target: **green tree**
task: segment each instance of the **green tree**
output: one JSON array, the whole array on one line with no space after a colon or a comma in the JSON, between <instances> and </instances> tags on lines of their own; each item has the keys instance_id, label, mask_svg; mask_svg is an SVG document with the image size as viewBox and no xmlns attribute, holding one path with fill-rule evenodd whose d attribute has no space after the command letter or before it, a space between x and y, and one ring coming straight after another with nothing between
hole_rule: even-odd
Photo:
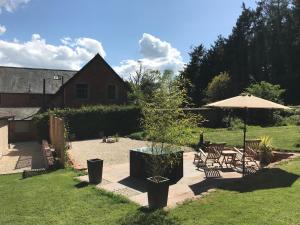
<instances>
[{"instance_id":1,"label":"green tree","mask_svg":"<svg viewBox=\"0 0 300 225\"><path fill-rule=\"evenodd\" d=\"M152 94L154 90L158 87L158 77L160 76L160 72L156 70L145 70L142 65L141 63L139 69L139 70L135 71L135 74L131 75L129 80L129 84L131 88L131 92L129 95L129 101L134 104L139 105L140 105L142 100L149 98Z\"/></svg>"},{"instance_id":2,"label":"green tree","mask_svg":"<svg viewBox=\"0 0 300 225\"><path fill-rule=\"evenodd\" d=\"M265 81L261 81L261 82L253 84L246 88L245 91L255 96L259 97L272 101L279 103L283 103L283 95L285 91L286 90L282 89L280 85L276 85L269 83Z\"/></svg>"},{"instance_id":3,"label":"green tree","mask_svg":"<svg viewBox=\"0 0 300 225\"><path fill-rule=\"evenodd\" d=\"M256 8L247 8L245 4L242 5L242 11L234 26L230 35L226 38L219 37L216 41L209 49L205 49L202 45L194 48L190 54L190 60L185 69L181 74L182 78L188 79L191 84L188 94L198 106L204 103L205 93L209 83L215 75L227 70L230 75L232 87L232 95L237 95L252 83L264 81L277 84L287 91L284 96L285 102L291 104L300 104L300 94L299 90L300 76L300 65L299 61L300 53L300 0L259 0Z\"/></svg>"},{"instance_id":4,"label":"green tree","mask_svg":"<svg viewBox=\"0 0 300 225\"><path fill-rule=\"evenodd\" d=\"M187 96L186 91L178 80L174 79L167 75L159 76L159 86L147 100L142 102L142 113L143 115L142 124L147 137L151 142L151 150L153 154L170 153L174 150L178 150L186 141L188 139L192 138L194 128L196 128L199 123L199 117L194 114L185 113L183 107L189 104L189 100ZM163 154L169 157L154 157L151 163L152 173L154 177L163 175L167 167L175 161L174 154Z\"/></svg>"},{"instance_id":5,"label":"green tree","mask_svg":"<svg viewBox=\"0 0 300 225\"><path fill-rule=\"evenodd\" d=\"M228 73L227 72L223 72L218 75L214 77L208 85L206 92L207 99L208 103L210 101L214 101L224 99L230 96L232 92L231 91L231 80Z\"/></svg>"}]
</instances>

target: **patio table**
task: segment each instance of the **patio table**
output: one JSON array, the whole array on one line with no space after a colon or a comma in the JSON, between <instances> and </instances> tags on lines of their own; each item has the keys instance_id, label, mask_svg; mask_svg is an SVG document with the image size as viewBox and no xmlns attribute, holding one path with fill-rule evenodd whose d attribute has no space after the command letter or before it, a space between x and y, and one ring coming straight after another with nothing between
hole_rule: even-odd
<instances>
[{"instance_id":1,"label":"patio table","mask_svg":"<svg viewBox=\"0 0 300 225\"><path fill-rule=\"evenodd\" d=\"M235 161L236 153L236 151L232 150L223 150L222 153L223 159L221 164L222 164L223 166L224 162L227 168L229 163L229 165L234 165Z\"/></svg>"}]
</instances>

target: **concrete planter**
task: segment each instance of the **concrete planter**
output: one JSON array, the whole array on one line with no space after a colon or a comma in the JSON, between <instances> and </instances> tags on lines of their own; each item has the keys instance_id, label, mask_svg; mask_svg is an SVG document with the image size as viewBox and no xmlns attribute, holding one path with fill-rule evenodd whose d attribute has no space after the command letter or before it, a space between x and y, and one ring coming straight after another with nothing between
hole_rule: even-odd
<instances>
[{"instance_id":1,"label":"concrete planter","mask_svg":"<svg viewBox=\"0 0 300 225\"><path fill-rule=\"evenodd\" d=\"M151 177L155 174L151 174L151 165L149 165L149 162L151 162L151 158L154 157L164 157L165 154L157 155L152 155L148 148L138 148L140 149L136 149L130 150L130 177L138 178L141 179L145 180L149 177ZM163 176L169 179L171 183L175 183L180 180L183 176L183 151L177 151L169 154L176 154L177 162L175 165L169 165L169 169L168 167L163 175Z\"/></svg>"}]
</instances>

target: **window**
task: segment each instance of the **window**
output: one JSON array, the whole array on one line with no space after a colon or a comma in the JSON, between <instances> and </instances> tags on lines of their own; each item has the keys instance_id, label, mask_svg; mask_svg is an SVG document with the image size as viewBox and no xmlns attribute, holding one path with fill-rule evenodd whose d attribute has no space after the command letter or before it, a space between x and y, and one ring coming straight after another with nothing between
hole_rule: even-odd
<instances>
[{"instance_id":1,"label":"window","mask_svg":"<svg viewBox=\"0 0 300 225\"><path fill-rule=\"evenodd\" d=\"M116 86L114 85L108 85L108 99L112 100L116 99Z\"/></svg>"},{"instance_id":2,"label":"window","mask_svg":"<svg viewBox=\"0 0 300 225\"><path fill-rule=\"evenodd\" d=\"M76 98L81 99L87 99L88 97L88 85L86 84L77 84L76 87Z\"/></svg>"}]
</instances>

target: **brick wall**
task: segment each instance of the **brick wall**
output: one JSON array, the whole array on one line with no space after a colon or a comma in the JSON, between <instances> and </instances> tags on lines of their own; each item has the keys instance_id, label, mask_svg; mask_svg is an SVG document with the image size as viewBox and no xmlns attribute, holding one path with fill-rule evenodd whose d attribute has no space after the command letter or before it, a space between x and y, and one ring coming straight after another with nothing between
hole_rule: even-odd
<instances>
[{"instance_id":1,"label":"brick wall","mask_svg":"<svg viewBox=\"0 0 300 225\"><path fill-rule=\"evenodd\" d=\"M20 93L0 93L0 107L42 107L43 105L43 94ZM53 95L47 94L46 93L45 99L46 97L46 101Z\"/></svg>"},{"instance_id":2,"label":"brick wall","mask_svg":"<svg viewBox=\"0 0 300 225\"><path fill-rule=\"evenodd\" d=\"M64 87L50 102L50 106L61 106L61 104L66 107L78 107L83 105L106 104L125 104L127 101L127 96L128 88L124 82L113 72L111 68L99 59L95 58L89 63L71 79L68 82ZM83 84L88 86L88 97L85 99L81 99L77 97L77 85ZM115 86L116 92L116 99L109 99L108 89L110 85Z\"/></svg>"}]
</instances>

